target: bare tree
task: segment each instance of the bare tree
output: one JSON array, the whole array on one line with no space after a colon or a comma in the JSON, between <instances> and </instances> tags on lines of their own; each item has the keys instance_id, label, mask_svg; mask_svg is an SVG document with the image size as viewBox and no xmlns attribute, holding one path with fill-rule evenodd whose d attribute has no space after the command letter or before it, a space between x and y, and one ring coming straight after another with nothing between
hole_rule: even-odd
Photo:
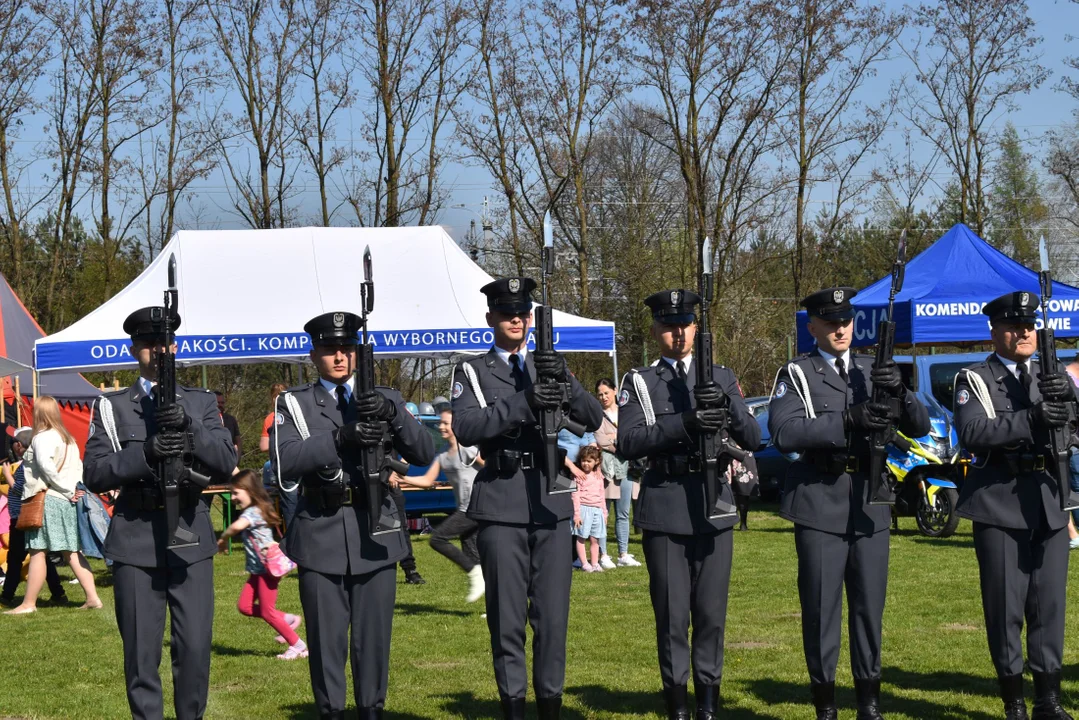
<instances>
[{"instance_id":1,"label":"bare tree","mask_svg":"<svg viewBox=\"0 0 1079 720\"><path fill-rule=\"evenodd\" d=\"M372 94L375 108L367 113L363 139L371 146L374 162L356 171L346 197L361 225L396 226L409 221L423 225L432 222L443 201L435 179L442 162L437 139L461 89L457 79L462 66L457 53L464 14L453 0L377 0L353 3L355 35L363 39L354 60ZM424 141L416 141L417 130L426 134Z\"/></svg>"},{"instance_id":2,"label":"bare tree","mask_svg":"<svg viewBox=\"0 0 1079 720\"><path fill-rule=\"evenodd\" d=\"M9 255L9 278L17 292L22 292L29 269L23 262L24 250L23 225L31 211L45 200L45 196L34 197L19 187L25 169L30 161L16 152L14 145L22 125L39 104L35 91L49 57L49 31L40 15L33 11L28 0L3 0L0 4L0 182L3 192L3 215L0 219Z\"/></svg>"},{"instance_id":3,"label":"bare tree","mask_svg":"<svg viewBox=\"0 0 1079 720\"><path fill-rule=\"evenodd\" d=\"M662 105L655 115L655 129L641 128L677 156L685 186L688 211L687 228L700 254L706 234L713 233L716 238L716 289L722 292L728 267L748 229L759 223L761 203L779 189L763 170L765 158L776 149L779 140L772 135L778 110L784 104L782 76L790 64L794 46L791 40L791 3L784 0L741 2L734 0L637 0L635 28L643 83L657 93Z\"/></svg>"},{"instance_id":4,"label":"bare tree","mask_svg":"<svg viewBox=\"0 0 1079 720\"><path fill-rule=\"evenodd\" d=\"M1034 23L1023 0L940 0L933 4L923 4L913 9L913 22L926 33L914 47L904 49L926 94L911 101L905 112L908 121L938 149L950 167L958 184L958 218L980 234L984 234L987 212L986 175L989 164L989 153L994 145L993 122L1000 113L1016 108L1016 96L1030 93L1049 77L1050 72L1039 63L1041 38L1034 34Z\"/></svg>"},{"instance_id":5,"label":"bare tree","mask_svg":"<svg viewBox=\"0 0 1079 720\"><path fill-rule=\"evenodd\" d=\"M285 207L294 174L284 137L289 134L288 111L294 97L298 58L303 49L303 36L297 0L282 0L273 4L262 0L224 0L206 3L217 54L223 59L229 87L237 93L243 110L237 116L226 112L217 128L219 150L227 172L234 184L233 207L252 228L283 227L288 211ZM240 148L252 148L254 152L254 170L250 159L240 158Z\"/></svg>"},{"instance_id":6,"label":"bare tree","mask_svg":"<svg viewBox=\"0 0 1079 720\"><path fill-rule=\"evenodd\" d=\"M814 186L822 181L830 184L833 192L816 219L824 235L831 235L854 212L849 201L862 196L874 177L868 173L855 174L866 155L873 150L888 125L895 102L895 95L878 104L868 105L858 100L859 89L876 75L876 66L888 58L888 50L903 28L901 19L878 4L866 5L856 0L798 0L794 20L794 91L790 122L783 123L788 149L795 161L795 236L792 263L794 297L801 297L809 219L806 214Z\"/></svg>"},{"instance_id":7,"label":"bare tree","mask_svg":"<svg viewBox=\"0 0 1079 720\"><path fill-rule=\"evenodd\" d=\"M346 7L338 0L303 0L300 16L301 31L304 35L303 48L297 63L297 71L306 78L310 102L292 114L291 119L306 159L318 183L321 225L329 227L333 213L330 207L329 180L332 173L346 161L349 152L339 144L328 148L334 141L335 118L341 110L350 107L354 100L353 69L350 63L344 63L343 49L349 36Z\"/></svg>"}]
</instances>

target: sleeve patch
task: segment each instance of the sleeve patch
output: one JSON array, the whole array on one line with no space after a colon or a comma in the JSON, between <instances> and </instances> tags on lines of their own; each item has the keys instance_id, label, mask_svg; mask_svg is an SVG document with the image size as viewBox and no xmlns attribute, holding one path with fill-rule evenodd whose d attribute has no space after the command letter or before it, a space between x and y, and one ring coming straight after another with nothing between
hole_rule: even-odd
<instances>
[{"instance_id":1,"label":"sleeve patch","mask_svg":"<svg viewBox=\"0 0 1079 720\"><path fill-rule=\"evenodd\" d=\"M787 386L785 382L781 382L777 385L775 397L778 398L782 397L786 394L787 390Z\"/></svg>"},{"instance_id":2,"label":"sleeve patch","mask_svg":"<svg viewBox=\"0 0 1079 720\"><path fill-rule=\"evenodd\" d=\"M958 405L965 405L969 401L970 397L969 391L965 389L961 389L957 394L956 401Z\"/></svg>"},{"instance_id":3,"label":"sleeve patch","mask_svg":"<svg viewBox=\"0 0 1079 720\"><path fill-rule=\"evenodd\" d=\"M629 395L628 390L622 389L617 398L617 403L620 407L626 405L629 401Z\"/></svg>"},{"instance_id":4,"label":"sleeve patch","mask_svg":"<svg viewBox=\"0 0 1079 720\"><path fill-rule=\"evenodd\" d=\"M277 412L274 419L275 425L279 426L284 423L284 418L283 413Z\"/></svg>"},{"instance_id":5,"label":"sleeve patch","mask_svg":"<svg viewBox=\"0 0 1079 720\"><path fill-rule=\"evenodd\" d=\"M96 429L96 425L91 421L88 431L88 439L93 437L95 433Z\"/></svg>"},{"instance_id":6,"label":"sleeve patch","mask_svg":"<svg viewBox=\"0 0 1079 720\"><path fill-rule=\"evenodd\" d=\"M464 388L462 382L455 382L452 389L452 399L458 399L463 393Z\"/></svg>"}]
</instances>

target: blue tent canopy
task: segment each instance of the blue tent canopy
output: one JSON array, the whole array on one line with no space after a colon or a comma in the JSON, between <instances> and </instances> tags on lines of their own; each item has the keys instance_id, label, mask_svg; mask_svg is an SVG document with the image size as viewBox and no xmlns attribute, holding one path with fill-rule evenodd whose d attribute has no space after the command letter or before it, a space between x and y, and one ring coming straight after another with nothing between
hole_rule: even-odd
<instances>
[{"instance_id":1,"label":"blue tent canopy","mask_svg":"<svg viewBox=\"0 0 1079 720\"><path fill-rule=\"evenodd\" d=\"M988 320L981 312L986 303L1008 292L1023 290L1039 293L1038 274L992 247L963 224L957 224L938 240L908 263L903 289L895 299L896 344L939 344L986 341L990 338ZM852 301L856 309L853 347L876 345L878 324L886 316L891 280L890 275L860 291ZM1053 282L1053 299L1049 302L1050 322L1058 337L1079 337L1079 288ZM809 352L815 343L806 328L807 318L805 311L799 311L796 318L798 352Z\"/></svg>"}]
</instances>

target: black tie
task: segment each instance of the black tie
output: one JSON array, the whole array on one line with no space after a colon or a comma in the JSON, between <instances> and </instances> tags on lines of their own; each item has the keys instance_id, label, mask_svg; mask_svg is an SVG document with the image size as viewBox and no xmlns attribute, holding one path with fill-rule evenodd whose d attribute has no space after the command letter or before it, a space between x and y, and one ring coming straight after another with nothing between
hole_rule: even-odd
<instances>
[{"instance_id":1,"label":"black tie","mask_svg":"<svg viewBox=\"0 0 1079 720\"><path fill-rule=\"evenodd\" d=\"M835 367L840 377L845 384L849 384L849 377L843 358L837 358L835 362Z\"/></svg>"},{"instance_id":2,"label":"black tie","mask_svg":"<svg viewBox=\"0 0 1079 720\"><path fill-rule=\"evenodd\" d=\"M685 361L679 360L675 364L676 368L676 372L679 378L684 382L686 382L688 377L684 362Z\"/></svg>"},{"instance_id":3,"label":"black tie","mask_svg":"<svg viewBox=\"0 0 1079 720\"><path fill-rule=\"evenodd\" d=\"M526 389L526 385L523 371L520 364L520 358L518 354L511 354L509 358L510 359L511 375L514 381L516 391L519 392Z\"/></svg>"},{"instance_id":4,"label":"black tie","mask_svg":"<svg viewBox=\"0 0 1079 720\"><path fill-rule=\"evenodd\" d=\"M1029 397L1030 388L1032 384L1032 379L1027 366L1027 362L1017 362L1018 378L1022 386L1028 395Z\"/></svg>"},{"instance_id":5,"label":"black tie","mask_svg":"<svg viewBox=\"0 0 1079 720\"><path fill-rule=\"evenodd\" d=\"M342 422L346 422L346 417L349 405L348 398L348 390L346 386L342 385L338 385L336 388L337 402L337 408L341 414Z\"/></svg>"}]
</instances>

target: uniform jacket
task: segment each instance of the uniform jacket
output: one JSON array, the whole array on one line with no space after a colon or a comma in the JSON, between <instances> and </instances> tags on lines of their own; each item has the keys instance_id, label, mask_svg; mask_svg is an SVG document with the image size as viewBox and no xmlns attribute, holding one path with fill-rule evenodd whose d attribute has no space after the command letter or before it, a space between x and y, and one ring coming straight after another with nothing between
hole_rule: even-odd
<instances>
[{"instance_id":1,"label":"uniform jacket","mask_svg":"<svg viewBox=\"0 0 1079 720\"><path fill-rule=\"evenodd\" d=\"M626 375L621 384L617 448L622 457L631 460L668 454L689 455L697 452L697 438L686 431L680 414L696 406L691 390L695 385L695 357L687 371L687 382L683 382L668 363L662 360L653 366L640 368ZM643 475L634 524L643 529L674 534L712 533L733 526L737 518L733 517L710 520L707 513L703 474L698 472L675 476L668 475L660 468L649 468ZM712 377L723 393L730 399L731 439L746 451L756 451L761 441L760 427L746 406L734 373L723 366L713 365ZM632 375L639 374L645 382L656 418L654 425L648 427ZM722 499L733 505L734 499L728 483L721 486Z\"/></svg>"},{"instance_id":2,"label":"uniform jacket","mask_svg":"<svg viewBox=\"0 0 1079 720\"><path fill-rule=\"evenodd\" d=\"M781 453L832 452L857 457L865 464L859 472L836 474L828 472L804 458L793 463L788 469L780 514L794 523L825 532L840 534L870 535L890 527L891 511L887 505L869 505L868 462L868 440L866 434L848 437L844 429L843 410L870 399L872 392L870 375L873 359L870 355L850 353L849 386L815 349L809 354L793 360L805 375L816 417L811 419L798 393L794 390L787 365L779 372L775 394L769 405L769 429L775 444ZM910 437L921 437L930 431L928 410L909 389L904 391L899 431Z\"/></svg>"},{"instance_id":3,"label":"uniform jacket","mask_svg":"<svg viewBox=\"0 0 1079 720\"><path fill-rule=\"evenodd\" d=\"M298 478L304 483L339 482L336 471L341 470L346 484L357 478L353 504L328 511L311 507L301 493L296 514L281 543L281 549L301 567L327 574L364 574L399 561L407 552L404 517L401 531L371 536L358 454L349 452L338 456L332 433L342 425L342 418L334 397L317 381L288 391L300 405L310 436L303 441L283 395L277 398L275 423L270 432L270 456L277 477ZM397 415L391 424L394 448L406 462L426 466L434 460L434 445L431 435L406 409L400 392L379 386L379 391L397 406ZM385 515L397 515L396 506L387 491L382 502Z\"/></svg>"},{"instance_id":4,"label":"uniform jacket","mask_svg":"<svg viewBox=\"0 0 1079 720\"><path fill-rule=\"evenodd\" d=\"M199 502L195 507L181 508L179 526L199 536L198 546L176 550L166 550L166 519L164 510L136 510L125 501L125 492L147 486L156 487L154 472L146 461L142 445L157 432L153 420L154 402L137 380L130 388L103 394L111 403L120 450L116 452L105 431L99 408L101 399L95 400L85 453L83 482L90 491L97 493L120 489L105 545L105 556L112 561L144 567L184 566L213 556L216 552L216 537L210 520L208 502ZM177 386L177 400L189 418L195 458L203 472L224 482L236 466L236 454L228 431L222 426L214 394L206 390Z\"/></svg>"},{"instance_id":5,"label":"uniform jacket","mask_svg":"<svg viewBox=\"0 0 1079 720\"><path fill-rule=\"evenodd\" d=\"M461 366L456 368L452 392L453 431L461 445L476 445L485 459L491 458L500 450L540 453L544 451L536 416L528 405L524 391L517 392L509 367L492 348L486 355L466 361L474 370L487 405L482 409ZM547 483L540 460L539 467L529 470L518 469L511 477L502 476L493 470L489 461L479 472L474 483L467 515L474 520L510 524L549 524L570 518L574 512L570 493L546 494ZM571 375L570 416L593 433L602 422L602 410L598 401ZM531 383L536 381L536 374L532 354L528 353L525 363Z\"/></svg>"},{"instance_id":6,"label":"uniform jacket","mask_svg":"<svg viewBox=\"0 0 1079 720\"><path fill-rule=\"evenodd\" d=\"M954 391L955 422L961 445L977 456L961 489L956 513L974 521L1012 529L1035 529L1041 527L1044 515L1051 529L1060 529L1067 525L1067 514L1061 511L1056 482L1048 472L1040 471L1014 475L1001 455L1006 452L1044 452L1048 434L1031 426L1030 410L1041 398L1037 385L1038 362L1031 361L1030 373L1034 379L1028 397L1020 382L995 355L968 367L985 381L997 417L990 420L962 371L957 375Z\"/></svg>"}]
</instances>

